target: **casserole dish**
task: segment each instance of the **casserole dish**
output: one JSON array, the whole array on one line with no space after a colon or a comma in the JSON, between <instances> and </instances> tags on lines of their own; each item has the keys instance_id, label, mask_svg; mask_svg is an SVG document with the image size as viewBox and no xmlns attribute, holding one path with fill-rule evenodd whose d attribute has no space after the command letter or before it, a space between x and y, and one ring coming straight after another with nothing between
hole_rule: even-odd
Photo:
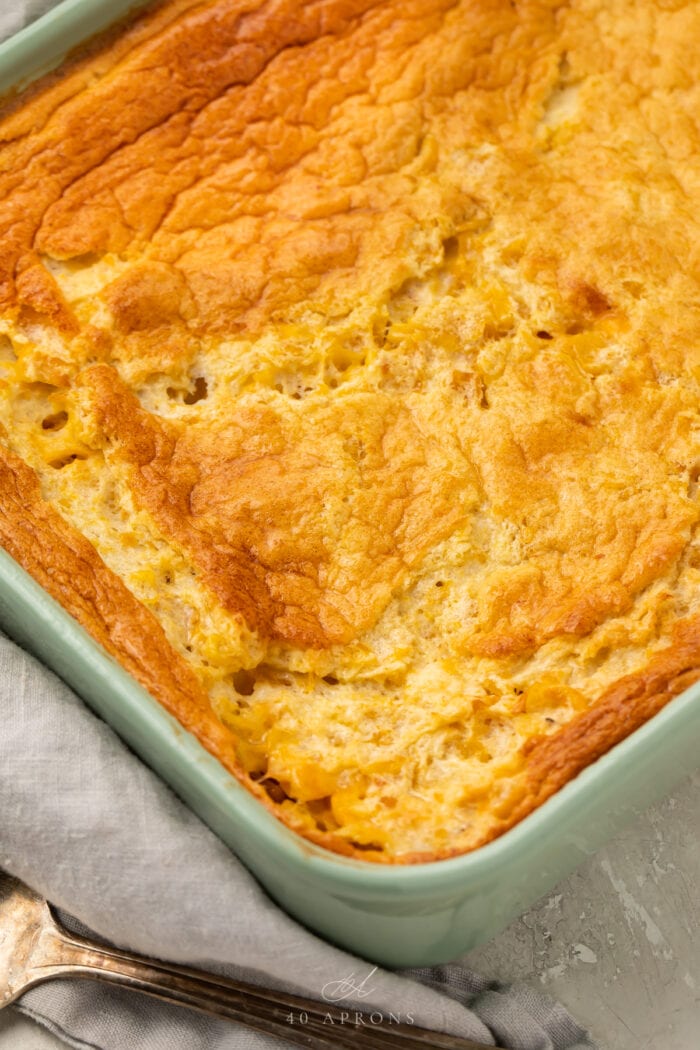
<instances>
[{"instance_id":1,"label":"casserole dish","mask_svg":"<svg viewBox=\"0 0 700 1050\"><path fill-rule=\"evenodd\" d=\"M518 841L518 835L511 832L500 842L484 848L476 854L439 864L417 865L409 871L375 871L360 861L351 859L342 863L304 842L281 838L281 828L275 831L279 850L283 843L295 842L295 847L283 850L286 863L273 862L263 830L268 826L259 811L248 809L254 800L242 801L234 791L231 797L239 800L233 805L228 829L211 808L207 808L207 819L230 843L235 834L237 852L260 876L276 897L292 911L337 940L373 957L388 961L414 962L454 954L456 941L445 943L445 938L461 930L463 947L467 926L471 926L471 937L480 938L491 932L484 927L477 931L466 917L476 907L496 927L508 916L496 906L496 901L463 894L471 872L472 889L484 894L484 883L491 889L499 882L493 879L488 858L497 857L495 864L503 864L508 860L498 848L505 841ZM518 865L519 877L527 882L526 892L532 899L557 873L551 841L547 836L542 814L552 811L549 803L535 814L539 821L529 818L522 827L540 826L539 852L529 854L533 865L528 869L525 849ZM136 731L136 707L122 698L120 706L107 715L127 737L135 748L148 754L148 760L158 768L163 768L164 744L144 739L141 731ZM185 759L180 760L180 771L166 760L166 774L176 788L200 810L212 793L201 790L207 778L203 776L198 789L189 772L185 777ZM587 809L580 796L577 820L567 814L566 837L579 834L583 819L590 821L601 808L610 808L610 797ZM583 307L602 314L609 308L605 298L586 285L583 290ZM20 615L21 604L18 597L14 608L8 610L14 630L27 633L28 624ZM59 670L84 692L86 679L71 672L64 662ZM251 826L241 819L242 814L257 812L258 838L248 835ZM322 882L331 873L336 893L323 893ZM601 766L592 767L570 785L571 789L586 783L585 777ZM307 859L303 868L290 862L295 850ZM141 695L139 711L151 710L148 719L152 726L153 707L146 709ZM135 724L125 729L123 722L128 710ZM413 940L413 947L397 948L403 940ZM313 916L303 904L311 899L314 905ZM95 703L97 694L105 695L101 688L91 687ZM86 652L84 645L76 642L73 652ZM74 18L79 5L70 5L68 12ZM364 923L357 920L357 908L366 915ZM674 770L679 771L679 755L674 755ZM466 382L469 374L458 372L456 376ZM552 339L548 332L538 333L538 338ZM518 643L518 637L505 639L508 644ZM597 834L606 824L601 820L596 827ZM644 772L647 784L650 771L648 765ZM679 700L668 709L679 710ZM388 952L399 950L403 954L391 956ZM678 667L675 674L684 673L685 667ZM98 664L93 660L90 665L95 672ZM47 429L52 429L53 423L46 419ZM55 464L61 468L66 464L61 460ZM461 882L462 890L457 892L457 881ZM38 644L46 644L43 635ZM206 759L201 769L208 768ZM536 878L532 866L538 870Z\"/></svg>"}]
</instances>

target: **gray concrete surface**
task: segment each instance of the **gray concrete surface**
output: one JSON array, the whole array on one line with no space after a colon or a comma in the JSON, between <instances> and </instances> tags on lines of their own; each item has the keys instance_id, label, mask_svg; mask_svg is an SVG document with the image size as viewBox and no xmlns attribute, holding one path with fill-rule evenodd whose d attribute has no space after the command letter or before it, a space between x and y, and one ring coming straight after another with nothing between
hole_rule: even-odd
<instances>
[{"instance_id":1,"label":"gray concrete surface","mask_svg":"<svg viewBox=\"0 0 700 1050\"><path fill-rule=\"evenodd\" d=\"M592 1031L602 1050L700 1050L700 774L693 775L668 799L650 810L494 940L468 954L463 961L486 975L502 980L523 979L543 986Z\"/></svg>"},{"instance_id":2,"label":"gray concrete surface","mask_svg":"<svg viewBox=\"0 0 700 1050\"><path fill-rule=\"evenodd\" d=\"M670 798L650 810L494 940L464 957L464 962L483 973L501 980L523 979L544 987L592 1031L602 1050L700 1050L700 772L686 781ZM0 1050L56 1050L64 1044L8 1009L0 1017Z\"/></svg>"}]
</instances>

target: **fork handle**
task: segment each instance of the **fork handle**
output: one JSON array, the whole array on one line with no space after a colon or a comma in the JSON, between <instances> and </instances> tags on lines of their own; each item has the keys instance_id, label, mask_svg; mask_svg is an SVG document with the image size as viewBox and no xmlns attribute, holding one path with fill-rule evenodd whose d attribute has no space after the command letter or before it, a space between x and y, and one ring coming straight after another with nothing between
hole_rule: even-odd
<instances>
[{"instance_id":1,"label":"fork handle","mask_svg":"<svg viewBox=\"0 0 700 1050\"><path fill-rule=\"evenodd\" d=\"M410 1024L392 1024L378 1011L344 1010L335 1005L281 992L116 950L68 933L59 927L43 930L33 958L33 985L52 978L74 976L105 981L173 1003L187 1006L314 1050L350 1050L361 1047L365 1050L429 1050L499 1050L464 1038L426 1030Z\"/></svg>"}]
</instances>

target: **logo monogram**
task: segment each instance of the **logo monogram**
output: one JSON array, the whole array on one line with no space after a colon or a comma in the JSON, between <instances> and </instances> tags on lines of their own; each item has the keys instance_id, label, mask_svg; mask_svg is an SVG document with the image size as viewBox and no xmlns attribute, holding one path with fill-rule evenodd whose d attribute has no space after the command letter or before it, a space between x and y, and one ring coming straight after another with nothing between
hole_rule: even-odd
<instances>
[{"instance_id":1,"label":"logo monogram","mask_svg":"<svg viewBox=\"0 0 700 1050\"><path fill-rule=\"evenodd\" d=\"M371 989L367 987L367 983L377 970L375 966L366 977L358 983L353 972L347 977L339 980L328 982L323 986L321 993L324 1000L333 1003L339 1003L352 998L363 999L371 994Z\"/></svg>"}]
</instances>

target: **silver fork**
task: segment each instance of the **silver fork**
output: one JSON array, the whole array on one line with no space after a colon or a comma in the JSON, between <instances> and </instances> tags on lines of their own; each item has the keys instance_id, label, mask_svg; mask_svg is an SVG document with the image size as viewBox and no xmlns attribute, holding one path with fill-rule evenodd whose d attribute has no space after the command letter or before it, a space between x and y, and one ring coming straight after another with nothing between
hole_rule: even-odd
<instances>
[{"instance_id":1,"label":"silver fork","mask_svg":"<svg viewBox=\"0 0 700 1050\"><path fill-rule=\"evenodd\" d=\"M13 1002L27 990L46 980L75 976L106 981L173 1003L185 1005L315 1050L362 1047L371 1050L398 1048L405 1050L495 1050L470 1040L430 1031L406 1024L373 1023L379 1013L370 1014L263 988L114 949L69 933L57 922L48 903L19 881L0 871L0 1008Z\"/></svg>"}]
</instances>

